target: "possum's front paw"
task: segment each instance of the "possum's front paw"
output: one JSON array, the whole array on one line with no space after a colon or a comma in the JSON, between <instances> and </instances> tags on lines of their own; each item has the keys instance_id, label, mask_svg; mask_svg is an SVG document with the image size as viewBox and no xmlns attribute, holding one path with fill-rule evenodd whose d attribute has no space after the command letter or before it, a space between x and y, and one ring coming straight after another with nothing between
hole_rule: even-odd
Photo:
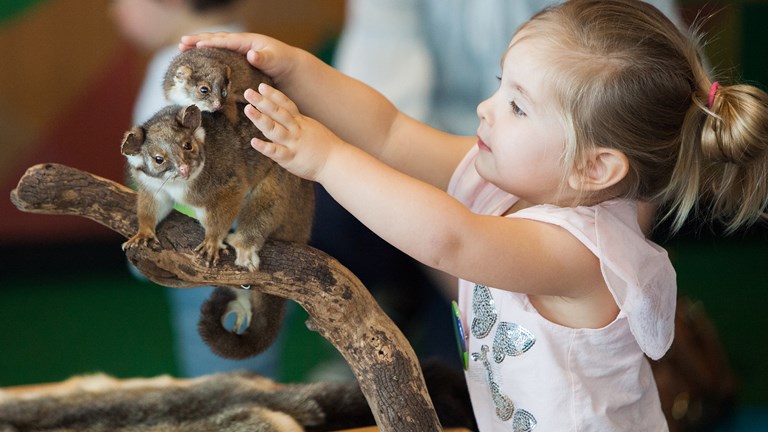
<instances>
[{"instance_id":1,"label":"possum's front paw","mask_svg":"<svg viewBox=\"0 0 768 432\"><path fill-rule=\"evenodd\" d=\"M135 235L122 244L122 250L125 251L132 248L140 246L147 246L159 243L154 230L144 230L140 229Z\"/></svg>"},{"instance_id":2,"label":"possum's front paw","mask_svg":"<svg viewBox=\"0 0 768 432\"><path fill-rule=\"evenodd\" d=\"M224 251L226 254L226 246L220 241L214 239L206 238L195 248L195 252L200 253L204 259L206 259L209 266L218 264L220 257L221 252Z\"/></svg>"}]
</instances>

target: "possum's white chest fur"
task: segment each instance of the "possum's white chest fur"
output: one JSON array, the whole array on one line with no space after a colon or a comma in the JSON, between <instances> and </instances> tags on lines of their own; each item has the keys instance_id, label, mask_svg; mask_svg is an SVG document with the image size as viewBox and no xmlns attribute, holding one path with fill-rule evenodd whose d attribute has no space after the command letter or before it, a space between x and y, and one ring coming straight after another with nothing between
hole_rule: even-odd
<instances>
[{"instance_id":1,"label":"possum's white chest fur","mask_svg":"<svg viewBox=\"0 0 768 432\"><path fill-rule=\"evenodd\" d=\"M166 96L169 102L182 106L187 105L197 104L199 102L192 99L189 95L189 91L185 89L183 84L176 84L169 89Z\"/></svg>"},{"instance_id":2,"label":"possum's white chest fur","mask_svg":"<svg viewBox=\"0 0 768 432\"><path fill-rule=\"evenodd\" d=\"M139 181L146 190L152 192L154 196L164 195L176 202L185 203L188 185L186 181L174 180L172 179L166 180L159 178L149 176L140 171L137 177L137 181Z\"/></svg>"},{"instance_id":3,"label":"possum's white chest fur","mask_svg":"<svg viewBox=\"0 0 768 432\"><path fill-rule=\"evenodd\" d=\"M158 206L158 211L159 215L166 214L170 211L175 203L186 205L194 212L194 216L198 218L205 217L205 213L204 209L189 205L187 197L189 180L185 181L177 180L165 180L149 176L141 172L139 172L135 179L141 183L144 189L152 193Z\"/></svg>"}]
</instances>

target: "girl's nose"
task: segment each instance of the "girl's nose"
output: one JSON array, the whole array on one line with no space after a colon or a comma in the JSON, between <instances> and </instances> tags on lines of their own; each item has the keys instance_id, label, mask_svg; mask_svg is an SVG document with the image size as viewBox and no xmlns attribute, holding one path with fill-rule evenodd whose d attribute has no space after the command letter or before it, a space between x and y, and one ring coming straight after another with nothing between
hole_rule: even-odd
<instances>
[{"instance_id":1,"label":"girl's nose","mask_svg":"<svg viewBox=\"0 0 768 432\"><path fill-rule=\"evenodd\" d=\"M476 111L478 116L481 121L485 121L489 123L491 122L489 106L490 104L490 99L487 99L478 104Z\"/></svg>"}]
</instances>

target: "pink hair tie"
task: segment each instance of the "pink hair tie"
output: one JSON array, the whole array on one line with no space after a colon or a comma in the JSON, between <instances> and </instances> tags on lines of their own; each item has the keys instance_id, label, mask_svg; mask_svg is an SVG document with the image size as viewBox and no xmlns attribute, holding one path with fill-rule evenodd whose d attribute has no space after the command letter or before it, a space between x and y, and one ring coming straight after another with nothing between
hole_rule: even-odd
<instances>
[{"instance_id":1,"label":"pink hair tie","mask_svg":"<svg viewBox=\"0 0 768 432\"><path fill-rule=\"evenodd\" d=\"M719 83L716 81L712 83L709 92L707 108L711 109L714 102L714 99L717 92L719 88Z\"/></svg>"}]
</instances>

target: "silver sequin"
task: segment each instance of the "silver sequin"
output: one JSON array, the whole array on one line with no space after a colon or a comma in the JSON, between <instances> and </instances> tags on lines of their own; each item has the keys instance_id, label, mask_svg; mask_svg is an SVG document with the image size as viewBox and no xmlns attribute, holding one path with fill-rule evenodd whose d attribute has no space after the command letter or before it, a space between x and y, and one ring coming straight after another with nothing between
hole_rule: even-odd
<instances>
[{"instance_id":1,"label":"silver sequin","mask_svg":"<svg viewBox=\"0 0 768 432\"><path fill-rule=\"evenodd\" d=\"M490 349L487 345L481 345L481 353L473 353L472 356L475 361L480 360L486 369L489 386L492 398L496 407L496 414L503 422L511 419L515 410L515 406L509 397L502 393L499 385L495 380L494 376L488 356Z\"/></svg>"},{"instance_id":2,"label":"silver sequin","mask_svg":"<svg viewBox=\"0 0 768 432\"><path fill-rule=\"evenodd\" d=\"M495 303L488 288L482 285L476 284L473 290L472 309L474 316L471 325L471 331L474 336L479 339L485 338L490 334L491 330L497 319L497 312L495 307Z\"/></svg>"},{"instance_id":3,"label":"silver sequin","mask_svg":"<svg viewBox=\"0 0 768 432\"><path fill-rule=\"evenodd\" d=\"M528 351L535 344L535 337L529 330L515 323L507 322L500 322L496 330L493 343L493 352L495 363L501 363L507 355L512 356L518 356Z\"/></svg>"},{"instance_id":4,"label":"silver sequin","mask_svg":"<svg viewBox=\"0 0 768 432\"><path fill-rule=\"evenodd\" d=\"M497 383L491 382L490 386L492 397L496 406L496 414L502 421L506 421L512 418L515 409L514 404L507 396L502 393Z\"/></svg>"},{"instance_id":5,"label":"silver sequin","mask_svg":"<svg viewBox=\"0 0 768 432\"><path fill-rule=\"evenodd\" d=\"M513 432L529 432L533 430L536 426L537 422L535 418L532 414L527 411L523 409L517 409L514 413L512 421Z\"/></svg>"}]
</instances>

